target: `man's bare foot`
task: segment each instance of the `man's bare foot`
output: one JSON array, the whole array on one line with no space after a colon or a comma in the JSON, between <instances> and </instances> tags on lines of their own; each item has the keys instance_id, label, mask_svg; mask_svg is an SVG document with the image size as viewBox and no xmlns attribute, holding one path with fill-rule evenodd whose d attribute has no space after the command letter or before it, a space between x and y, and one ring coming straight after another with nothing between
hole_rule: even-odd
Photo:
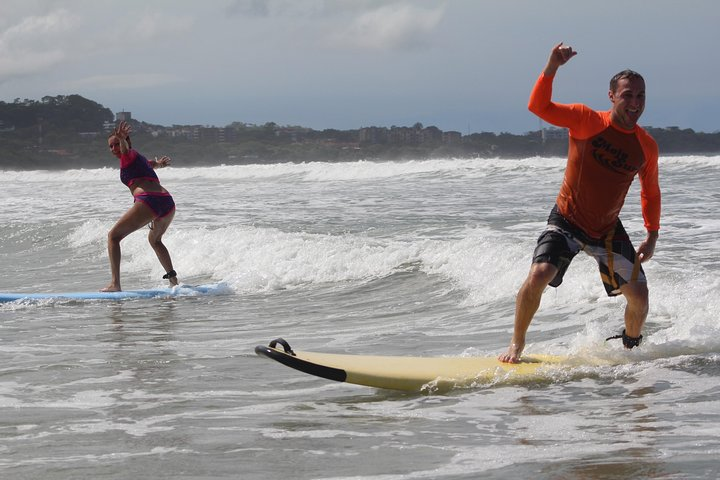
<instances>
[{"instance_id":1,"label":"man's bare foot","mask_svg":"<svg viewBox=\"0 0 720 480\"><path fill-rule=\"evenodd\" d=\"M178 278L177 280L177 276L172 276L174 277L169 277L168 280L171 285L171 286L175 286L179 285Z\"/></svg>"},{"instance_id":2,"label":"man's bare foot","mask_svg":"<svg viewBox=\"0 0 720 480\"><path fill-rule=\"evenodd\" d=\"M111 284L100 290L100 292L117 292L121 291L121 289L119 285L117 286Z\"/></svg>"},{"instance_id":3,"label":"man's bare foot","mask_svg":"<svg viewBox=\"0 0 720 480\"><path fill-rule=\"evenodd\" d=\"M509 347L507 352L498 356L498 361L505 363L520 363L521 354L524 347L524 345L519 345L512 342Z\"/></svg>"}]
</instances>

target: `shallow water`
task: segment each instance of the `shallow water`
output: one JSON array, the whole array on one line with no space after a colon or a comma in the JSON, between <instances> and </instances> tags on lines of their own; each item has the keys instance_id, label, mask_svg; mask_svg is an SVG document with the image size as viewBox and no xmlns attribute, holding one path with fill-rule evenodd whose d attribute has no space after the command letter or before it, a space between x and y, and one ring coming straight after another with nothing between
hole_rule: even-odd
<instances>
[{"instance_id":1,"label":"shallow water","mask_svg":"<svg viewBox=\"0 0 720 480\"><path fill-rule=\"evenodd\" d=\"M231 290L225 295L122 301L43 301L0 304L0 474L4 478L280 478L318 479L509 478L718 478L720 446L719 238L718 157L662 157L663 223L656 257L646 265L651 291L651 311L642 348L627 352L604 338L621 330L623 300L606 298L593 261L578 256L560 289L548 291L529 332L528 352L572 355L577 365L531 383L498 382L434 395L382 391L314 378L256 356L252 349L282 335L297 349L340 353L411 355L496 355L506 346L511 331L514 296L528 269L532 249L559 187L563 169L562 159L464 160L334 164L320 163L163 169L160 176L179 206L166 240L183 283L225 283ZM3 208L0 212L0 291L78 291L99 289L109 280L105 243L107 231L132 200L112 169L57 172L0 172ZM162 270L140 232L123 241L123 286L127 289L162 287ZM632 187L622 218L636 244L643 238L637 187Z\"/></svg>"}]
</instances>

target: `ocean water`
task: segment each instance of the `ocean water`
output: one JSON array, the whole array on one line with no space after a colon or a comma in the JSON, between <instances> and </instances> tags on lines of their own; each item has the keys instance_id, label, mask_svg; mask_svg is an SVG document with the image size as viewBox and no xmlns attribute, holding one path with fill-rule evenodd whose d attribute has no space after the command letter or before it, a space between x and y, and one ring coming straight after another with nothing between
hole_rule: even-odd
<instances>
[{"instance_id":1,"label":"ocean water","mask_svg":"<svg viewBox=\"0 0 720 480\"><path fill-rule=\"evenodd\" d=\"M179 206L166 240L182 283L220 283L228 288L220 295L117 301L25 301L0 304L0 476L4 479L274 479L535 479L718 478L720 474L720 198L720 157L661 157L662 229L655 257L646 265L652 305L642 347L628 352L605 338L622 330L623 299L606 297L593 261L578 255L560 288L548 291L530 328L526 352L571 355L578 365L532 382L497 381L439 393L400 393L338 383L306 375L255 355L253 347L283 336L296 349L340 353L392 355L496 355L506 348L512 327L515 295L528 270L532 250L559 188L564 166L563 159L437 159L428 161L283 164L164 169L158 173ZM115 168L53 172L0 171L0 292L96 291L109 281L105 234L132 201ZM122 280L125 289L164 287L163 273L141 230L123 241ZM644 237L637 187L633 185L621 217L637 245Z\"/></svg>"}]
</instances>

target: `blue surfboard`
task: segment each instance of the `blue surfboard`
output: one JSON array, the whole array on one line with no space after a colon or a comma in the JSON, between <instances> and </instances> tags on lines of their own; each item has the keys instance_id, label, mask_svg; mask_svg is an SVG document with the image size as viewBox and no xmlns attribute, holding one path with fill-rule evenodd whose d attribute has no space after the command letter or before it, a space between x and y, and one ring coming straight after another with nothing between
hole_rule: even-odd
<instances>
[{"instance_id":1,"label":"blue surfboard","mask_svg":"<svg viewBox=\"0 0 720 480\"><path fill-rule=\"evenodd\" d=\"M141 290L129 290L117 292L76 292L54 293L22 293L0 292L0 303L6 302L32 300L114 300L173 297L211 295L218 295L230 293L230 289L227 285L220 283L195 286L183 285L170 288L165 288Z\"/></svg>"}]
</instances>

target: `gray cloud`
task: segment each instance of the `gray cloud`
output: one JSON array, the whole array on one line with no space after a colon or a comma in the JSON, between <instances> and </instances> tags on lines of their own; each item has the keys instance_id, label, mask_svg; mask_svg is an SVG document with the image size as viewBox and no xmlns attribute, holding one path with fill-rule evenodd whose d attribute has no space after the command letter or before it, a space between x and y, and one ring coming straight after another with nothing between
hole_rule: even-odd
<instances>
[{"instance_id":1,"label":"gray cloud","mask_svg":"<svg viewBox=\"0 0 720 480\"><path fill-rule=\"evenodd\" d=\"M71 89L111 89L115 90L120 89L137 89L157 87L183 82L182 78L174 75L138 72L128 73L104 75L96 75L78 79L67 83L66 86Z\"/></svg>"},{"instance_id":2,"label":"gray cloud","mask_svg":"<svg viewBox=\"0 0 720 480\"><path fill-rule=\"evenodd\" d=\"M66 51L56 43L65 33L71 31L77 22L77 18L66 10L61 9L42 16L30 16L24 17L0 32L0 83L13 77L35 74L56 66L66 58Z\"/></svg>"},{"instance_id":3,"label":"gray cloud","mask_svg":"<svg viewBox=\"0 0 720 480\"><path fill-rule=\"evenodd\" d=\"M537 127L537 120L525 108L529 91L553 44L563 40L581 53L557 75L555 96L559 102L583 102L595 108L607 108L607 79L616 71L629 67L642 72L648 83L648 103L642 123L655 126L675 125L706 131L717 131L720 94L714 81L720 74L715 50L720 41L716 20L720 14L720 2L697 0L688 5L668 0L655 0L651 9L641 0L608 0L602 9L586 2L567 0L483 0L215 0L206 3L193 0L124 0L122 5L94 0L0 0L0 100L78 93L114 109L125 108L149 122L164 124L181 122L223 125L232 121L292 123L317 128L356 128L363 125L400 125L416 122L456 130L523 132ZM643 19L629 24L617 21L618 8L626 19Z\"/></svg>"},{"instance_id":4,"label":"gray cloud","mask_svg":"<svg viewBox=\"0 0 720 480\"><path fill-rule=\"evenodd\" d=\"M347 27L335 32L332 40L337 40L340 44L375 49L411 49L428 46L432 41L427 37L434 32L443 17L445 8L441 5L433 8L418 7L410 3L401 2L383 6L363 13L354 18Z\"/></svg>"}]
</instances>

